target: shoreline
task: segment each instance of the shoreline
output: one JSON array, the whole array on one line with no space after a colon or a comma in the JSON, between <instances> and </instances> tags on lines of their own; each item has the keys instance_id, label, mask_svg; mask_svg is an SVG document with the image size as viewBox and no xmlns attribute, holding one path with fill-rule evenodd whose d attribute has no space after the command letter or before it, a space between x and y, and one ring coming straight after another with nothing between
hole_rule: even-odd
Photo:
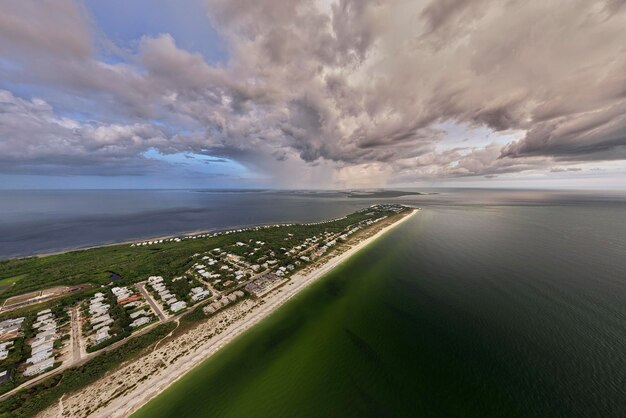
<instances>
[{"instance_id":1,"label":"shoreline","mask_svg":"<svg viewBox=\"0 0 626 418\"><path fill-rule=\"evenodd\" d=\"M127 408L120 417L128 417L152 400L210 357L210 356L261 321L269 317L279 308L310 285L350 258L389 231L407 220L417 213L419 209L413 209L412 212L390 225L378 231L373 235L363 240L346 251L330 259L317 269L305 275L296 274L282 288L287 290L287 294L280 299L277 292L270 293L268 299L258 312L246 320L245 317L242 324L233 324L234 328L221 334L202 351L209 349L217 344L217 349L211 350L206 357L189 365L189 361L178 367L178 375L164 386L160 386L158 392L145 394L138 405L132 405Z\"/></svg>"},{"instance_id":2,"label":"shoreline","mask_svg":"<svg viewBox=\"0 0 626 418\"><path fill-rule=\"evenodd\" d=\"M413 207L411 212L395 222L385 227L357 243L342 253L334 256L314 270L304 274L295 274L291 280L253 303L248 302L240 313L235 305L235 312L239 312L240 316L234 318L233 322L226 325L223 331L201 343L201 345L171 363L166 364L159 372L134 385L122 394L109 401L103 407L91 412L90 417L126 417L136 412L188 373L256 324L272 315L281 306L309 286L392 229L408 220L420 210ZM65 405L73 398L77 404L93 402L93 399L86 400L90 395L82 392L89 392L89 386L64 400ZM57 403L38 414L41 418L56 416L65 408ZM92 397L98 392L92 388ZM91 386L97 386L98 382L94 382ZM120 376L125 372L120 369ZM133 363L142 361L138 359ZM176 344L175 340L171 343Z\"/></svg>"},{"instance_id":3,"label":"shoreline","mask_svg":"<svg viewBox=\"0 0 626 418\"><path fill-rule=\"evenodd\" d=\"M242 324L233 324L234 328L219 335L209 346L217 345L217 349L213 350L205 357L189 366L188 362L179 367L177 376L164 386L159 387L158 393L145 394L138 405L129 406L120 417L128 417L152 400L210 357L210 356L261 321L269 317L279 308L303 290L379 238L387 232L406 221L420 210L414 208L412 212L390 225L378 231L373 235L363 240L346 251L332 258L317 269L305 275L296 274L283 288L287 288L287 293L283 298L278 298L278 293L270 293L268 299L276 299L266 301L262 308L246 320L245 317Z\"/></svg>"},{"instance_id":4,"label":"shoreline","mask_svg":"<svg viewBox=\"0 0 626 418\"><path fill-rule=\"evenodd\" d=\"M221 227L217 227L206 229L176 232L169 235L144 237L140 237L127 240L76 247L69 247L57 250L21 256L0 257L0 262L32 258L41 258L73 252L84 251L121 245L130 245L138 242L159 240L163 239L178 238L185 236L190 236L204 234L218 233L240 229L264 227L287 224L304 224L316 221L285 221L278 223L261 223L241 225L232 225Z\"/></svg>"}]
</instances>

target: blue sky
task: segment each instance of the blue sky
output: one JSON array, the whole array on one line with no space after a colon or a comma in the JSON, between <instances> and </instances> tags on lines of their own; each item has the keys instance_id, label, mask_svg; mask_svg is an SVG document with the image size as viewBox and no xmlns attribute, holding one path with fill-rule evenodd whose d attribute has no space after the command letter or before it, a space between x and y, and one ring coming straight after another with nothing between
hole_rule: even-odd
<instances>
[{"instance_id":1,"label":"blue sky","mask_svg":"<svg viewBox=\"0 0 626 418\"><path fill-rule=\"evenodd\" d=\"M105 1L95 0L89 0L85 4L91 16L95 21L97 29L118 45L123 45L129 48L136 47L137 41L144 36L157 36L164 33L169 33L176 39L177 45L185 50L202 54L206 61L212 63L225 62L228 58L227 50L219 35L212 27L207 16L206 6L200 0L179 0L174 2L170 0L109 0Z\"/></svg>"},{"instance_id":2,"label":"blue sky","mask_svg":"<svg viewBox=\"0 0 626 418\"><path fill-rule=\"evenodd\" d=\"M495 0L481 0L480 10L464 2L443 3L432 0L413 2L304 1L184 0L175 2L162 0L59 0L51 4L27 0L5 3L0 24L0 188L251 188L339 188L415 186L626 188L626 98L623 75L626 8L609 1L555 0L521 5L514 13Z\"/></svg>"}]
</instances>

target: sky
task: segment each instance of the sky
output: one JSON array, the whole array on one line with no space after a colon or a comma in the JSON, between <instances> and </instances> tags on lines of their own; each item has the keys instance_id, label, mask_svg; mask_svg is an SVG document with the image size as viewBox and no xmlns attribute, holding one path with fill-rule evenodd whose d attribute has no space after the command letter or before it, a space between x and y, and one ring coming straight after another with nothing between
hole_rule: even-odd
<instances>
[{"instance_id":1,"label":"sky","mask_svg":"<svg viewBox=\"0 0 626 418\"><path fill-rule=\"evenodd\" d=\"M626 189L626 0L290 0L0 0L0 189L63 188L256 188L327 189L435 186Z\"/></svg>"}]
</instances>

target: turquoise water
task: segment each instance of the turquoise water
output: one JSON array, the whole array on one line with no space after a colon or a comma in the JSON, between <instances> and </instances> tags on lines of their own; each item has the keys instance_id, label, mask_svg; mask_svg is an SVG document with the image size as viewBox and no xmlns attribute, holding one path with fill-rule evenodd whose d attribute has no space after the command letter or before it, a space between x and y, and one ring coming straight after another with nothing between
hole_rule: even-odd
<instances>
[{"instance_id":1,"label":"turquoise water","mask_svg":"<svg viewBox=\"0 0 626 418\"><path fill-rule=\"evenodd\" d=\"M137 413L135 417L375 417L379 416L470 417L624 417L626 409L626 213L620 206L589 205L585 206L483 206L426 208L287 304L268 319L198 367Z\"/></svg>"}]
</instances>

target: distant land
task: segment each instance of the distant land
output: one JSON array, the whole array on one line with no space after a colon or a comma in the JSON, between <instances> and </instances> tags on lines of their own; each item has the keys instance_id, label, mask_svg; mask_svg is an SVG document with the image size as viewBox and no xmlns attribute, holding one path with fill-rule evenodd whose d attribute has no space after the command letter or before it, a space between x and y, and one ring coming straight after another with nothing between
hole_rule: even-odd
<instances>
[{"instance_id":1,"label":"distant land","mask_svg":"<svg viewBox=\"0 0 626 418\"><path fill-rule=\"evenodd\" d=\"M390 190L379 190L381 191L361 192L362 191L349 192L347 196L350 198L391 198L404 196L419 195L424 195L424 193L418 192L410 192Z\"/></svg>"},{"instance_id":2,"label":"distant land","mask_svg":"<svg viewBox=\"0 0 626 418\"><path fill-rule=\"evenodd\" d=\"M339 190L335 191L312 191L308 190L298 191L285 191L284 194L295 194L299 196L315 197L320 198L339 198L343 197L368 199L377 198L392 198L405 196L422 195L432 195L438 193L427 193L406 191L390 190L384 190L357 190L343 191Z\"/></svg>"}]
</instances>

